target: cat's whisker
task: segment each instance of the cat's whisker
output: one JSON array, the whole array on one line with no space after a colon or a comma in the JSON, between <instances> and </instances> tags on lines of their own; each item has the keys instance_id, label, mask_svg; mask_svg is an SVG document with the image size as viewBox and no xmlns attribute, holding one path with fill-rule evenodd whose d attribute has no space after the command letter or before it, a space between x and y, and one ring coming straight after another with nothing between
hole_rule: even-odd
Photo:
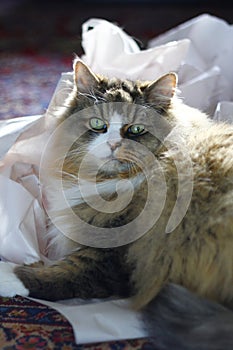
<instances>
[{"instance_id":1,"label":"cat's whisker","mask_svg":"<svg viewBox=\"0 0 233 350\"><path fill-rule=\"evenodd\" d=\"M57 171L57 175L58 174L62 176L65 176L65 180L68 181L75 183L73 184L78 183L78 176L70 172L62 170L58 170L60 171Z\"/></svg>"},{"instance_id":2,"label":"cat's whisker","mask_svg":"<svg viewBox=\"0 0 233 350\"><path fill-rule=\"evenodd\" d=\"M82 97L84 97L88 99L93 99L94 101L94 103L97 103L98 102L98 98L93 94L95 93L91 94L93 93L86 93L78 92L78 95Z\"/></svg>"},{"instance_id":3,"label":"cat's whisker","mask_svg":"<svg viewBox=\"0 0 233 350\"><path fill-rule=\"evenodd\" d=\"M78 91L78 96L80 96L94 100L95 105L96 104L100 102L100 101L105 102L106 102L106 98L103 97L105 96L101 96L99 92L97 96L94 90L90 90L89 92L82 92Z\"/></svg>"}]
</instances>

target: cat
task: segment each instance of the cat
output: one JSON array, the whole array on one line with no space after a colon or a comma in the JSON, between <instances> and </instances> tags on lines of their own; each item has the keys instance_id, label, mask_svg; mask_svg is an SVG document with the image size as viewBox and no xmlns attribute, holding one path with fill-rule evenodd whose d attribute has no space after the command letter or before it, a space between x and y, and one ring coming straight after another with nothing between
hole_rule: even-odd
<instances>
[{"instance_id":1,"label":"cat","mask_svg":"<svg viewBox=\"0 0 233 350\"><path fill-rule=\"evenodd\" d=\"M0 263L0 295L5 296L23 295L50 300L57 300L77 297L83 299L117 297L130 298L133 308L141 311L144 324L149 336L154 337L156 349L203 350L228 350L233 348L233 315L231 310L233 295L233 126L215 122L204 113L183 103L177 94L177 74L170 72L153 81L132 81L125 79L109 78L96 74L80 59L74 61L74 82L72 90L64 105L54 115L58 126L44 155L41 176L45 184L46 206L51 221L48 231L48 256L55 261L50 265L19 266L5 262Z\"/></svg>"}]
</instances>

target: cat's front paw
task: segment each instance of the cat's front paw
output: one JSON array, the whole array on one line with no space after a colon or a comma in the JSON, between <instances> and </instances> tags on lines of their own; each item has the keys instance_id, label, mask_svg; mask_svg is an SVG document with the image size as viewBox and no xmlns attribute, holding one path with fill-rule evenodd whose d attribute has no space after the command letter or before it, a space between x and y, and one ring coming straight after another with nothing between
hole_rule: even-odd
<instances>
[{"instance_id":1,"label":"cat's front paw","mask_svg":"<svg viewBox=\"0 0 233 350\"><path fill-rule=\"evenodd\" d=\"M0 296L5 297L12 297L18 295L24 296L28 296L29 295L29 291L15 274L14 269L17 265L10 263L4 262L0 262Z\"/></svg>"}]
</instances>

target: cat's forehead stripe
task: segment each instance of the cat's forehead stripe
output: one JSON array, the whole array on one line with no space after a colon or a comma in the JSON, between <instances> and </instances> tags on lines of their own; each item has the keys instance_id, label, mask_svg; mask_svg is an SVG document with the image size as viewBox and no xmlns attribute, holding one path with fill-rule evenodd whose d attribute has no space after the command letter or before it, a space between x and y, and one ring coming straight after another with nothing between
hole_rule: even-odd
<instances>
[{"instance_id":1,"label":"cat's forehead stripe","mask_svg":"<svg viewBox=\"0 0 233 350\"><path fill-rule=\"evenodd\" d=\"M108 121L110 125L114 123L116 127L120 128L125 124L131 123L134 121L135 117L135 109L132 104L112 103L114 104L109 103L111 104L104 104L100 107L102 107L102 118L107 121Z\"/></svg>"},{"instance_id":2,"label":"cat's forehead stripe","mask_svg":"<svg viewBox=\"0 0 233 350\"><path fill-rule=\"evenodd\" d=\"M111 117L110 122L114 124L117 124L118 126L122 124L123 116L119 113L116 111L114 111Z\"/></svg>"},{"instance_id":3,"label":"cat's forehead stripe","mask_svg":"<svg viewBox=\"0 0 233 350\"><path fill-rule=\"evenodd\" d=\"M115 140L121 139L120 131L122 126L123 120L123 118L121 114L120 114L116 111L114 111L111 116L109 122L109 127L108 131L109 137L114 139Z\"/></svg>"}]
</instances>

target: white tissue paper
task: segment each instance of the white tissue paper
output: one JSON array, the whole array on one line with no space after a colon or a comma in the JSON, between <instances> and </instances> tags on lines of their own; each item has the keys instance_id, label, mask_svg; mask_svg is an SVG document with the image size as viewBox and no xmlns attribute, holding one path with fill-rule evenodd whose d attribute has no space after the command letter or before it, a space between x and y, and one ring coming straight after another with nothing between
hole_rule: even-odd
<instances>
[{"instance_id":1,"label":"white tissue paper","mask_svg":"<svg viewBox=\"0 0 233 350\"><path fill-rule=\"evenodd\" d=\"M233 37L233 27L223 20L207 14L203 14L186 22L171 30L151 40L148 45L151 48L166 44L170 42L188 39L190 43L188 52L184 60L180 64L178 71L179 81L179 87L182 97L186 103L209 113L213 114L218 103L222 101L232 101L233 97L233 67L232 63L233 55L233 45L231 45Z\"/></svg>"},{"instance_id":2,"label":"white tissue paper","mask_svg":"<svg viewBox=\"0 0 233 350\"><path fill-rule=\"evenodd\" d=\"M178 72L180 96L187 104L212 114L214 119L232 122L233 108L233 46L229 44L233 41L233 27L221 19L205 14L185 23L150 41L149 49L141 51L135 41L120 28L102 19L91 19L83 24L82 43L84 54L81 59L89 65L95 72L110 76L116 76L121 78L151 80L156 79L169 71L174 71ZM43 209L38 172L43 147L50 134L55 126L53 114L58 106L62 105L70 90L69 82L72 82L72 71L62 75L47 111L44 116L29 116L0 122L0 187L1 191L0 202L1 227L0 236L0 256L2 260L18 263L30 263L40 260L47 261L46 252L46 240L44 236L46 221L46 214ZM53 303L40 300L40 302L47 304L64 314L73 326L77 343L89 343L94 342L145 337L137 314L129 309L128 302L124 300L108 301L98 301L81 304L74 300L70 300L66 302Z\"/></svg>"}]
</instances>

